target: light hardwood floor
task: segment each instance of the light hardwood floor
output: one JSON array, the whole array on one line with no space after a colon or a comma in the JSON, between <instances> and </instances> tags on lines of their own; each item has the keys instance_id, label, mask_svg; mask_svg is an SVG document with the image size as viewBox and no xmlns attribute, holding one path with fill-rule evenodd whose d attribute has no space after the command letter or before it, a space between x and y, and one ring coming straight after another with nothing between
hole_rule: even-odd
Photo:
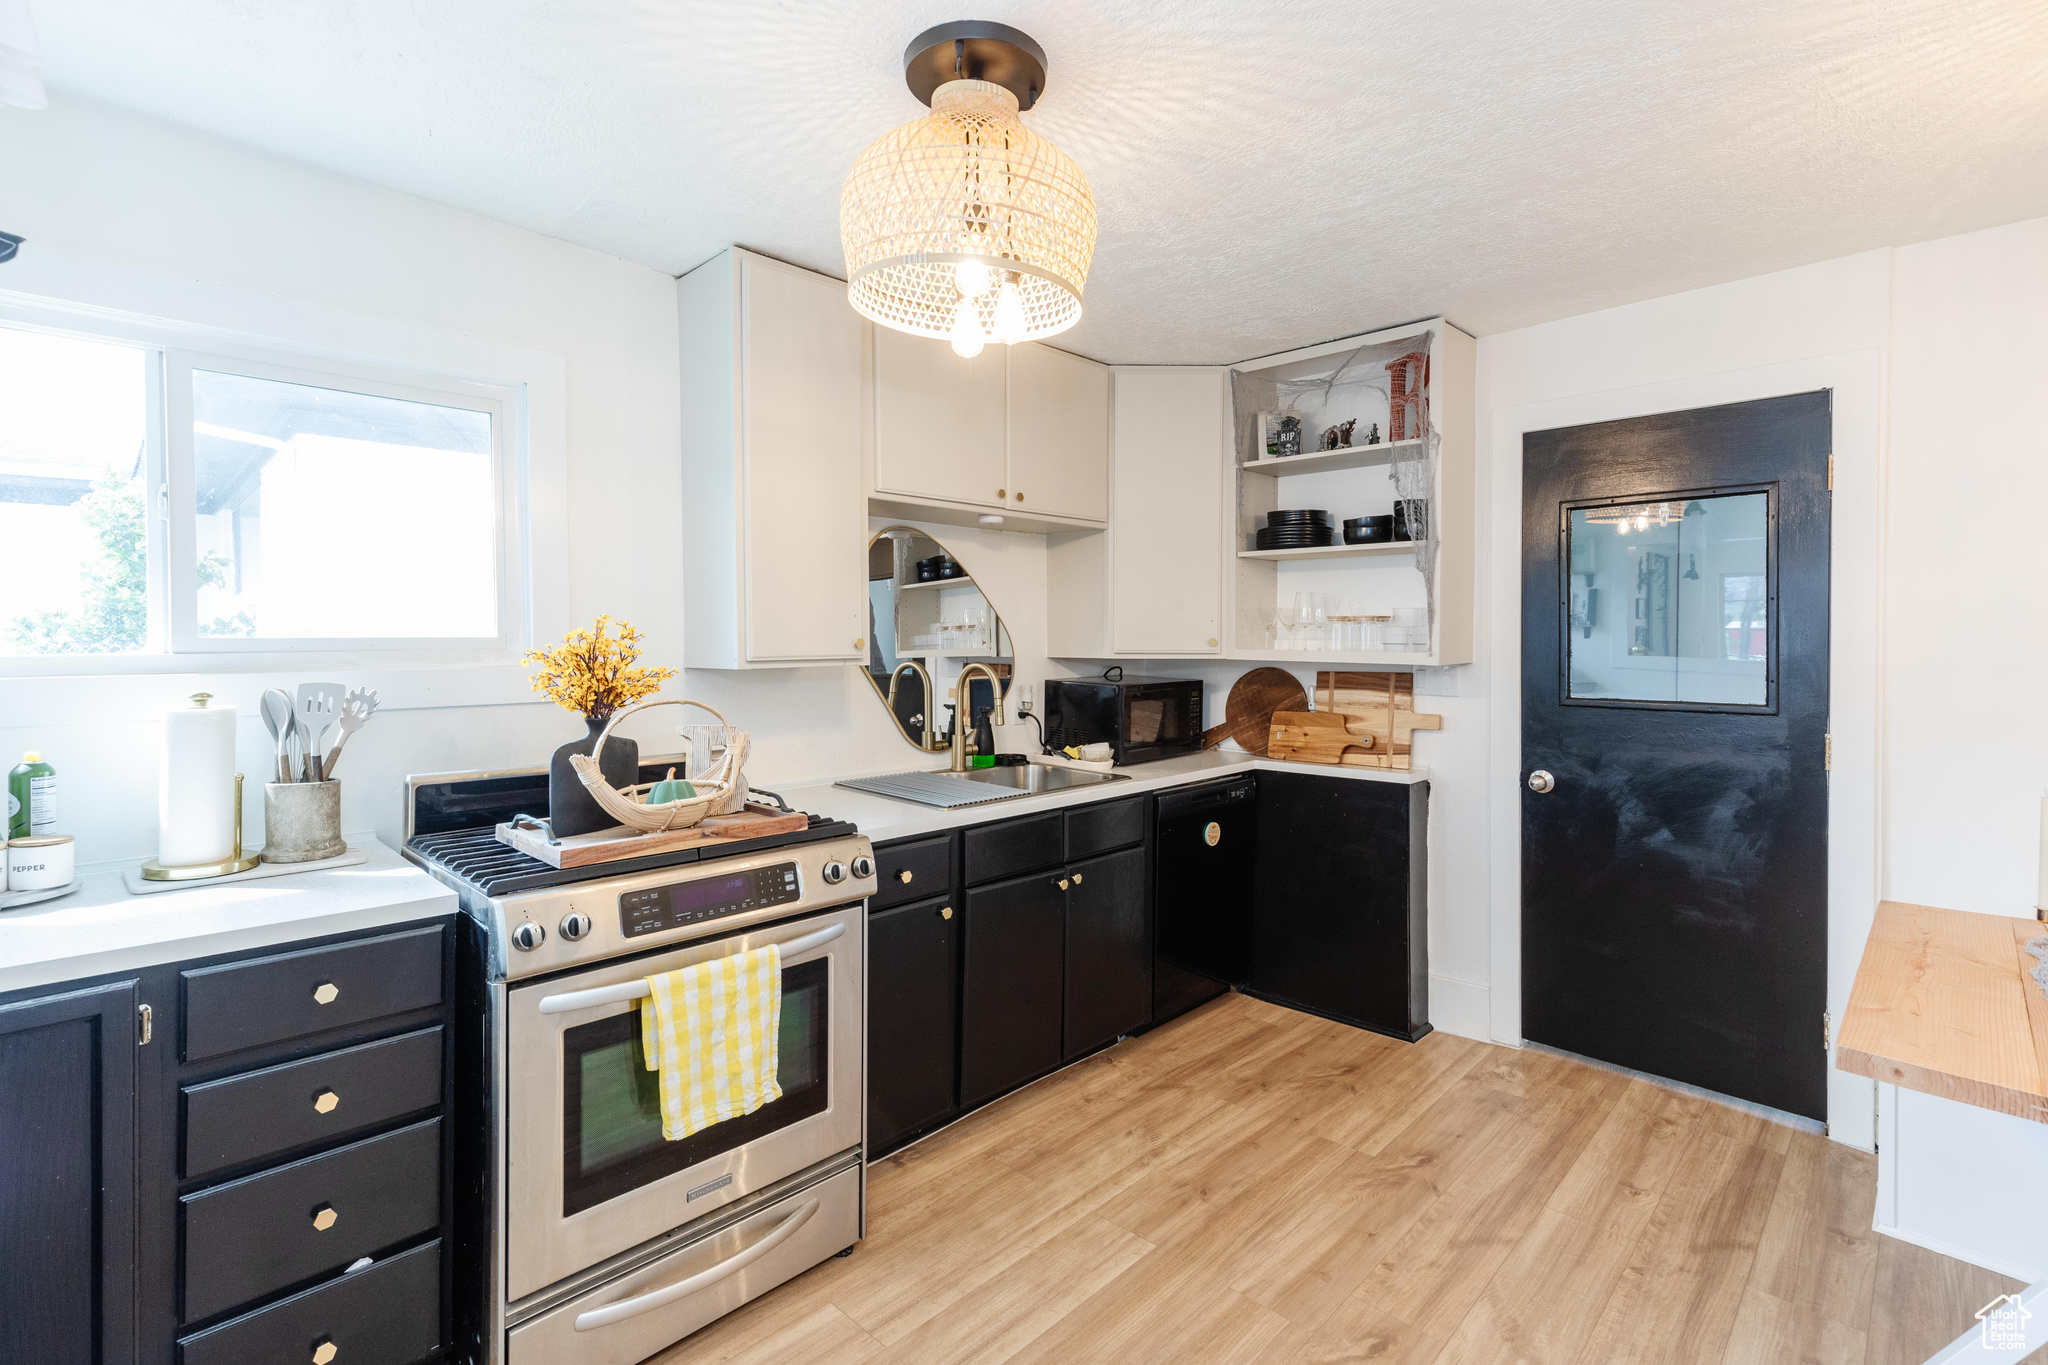
<instances>
[{"instance_id":1,"label":"light hardwood floor","mask_svg":"<svg viewBox=\"0 0 2048 1365\"><path fill-rule=\"evenodd\" d=\"M1256 1365L1699 1362L1704 1365L1916 1365L1969 1324L1976 1308L2017 1283L1871 1232L1876 1158L1751 1115L1572 1060L1433 1034L1414 1046L1233 995L992 1105L870 1170L869 1236L848 1258L831 1260L655 1358L662 1365L823 1365L1193 1361Z\"/></svg>"}]
</instances>

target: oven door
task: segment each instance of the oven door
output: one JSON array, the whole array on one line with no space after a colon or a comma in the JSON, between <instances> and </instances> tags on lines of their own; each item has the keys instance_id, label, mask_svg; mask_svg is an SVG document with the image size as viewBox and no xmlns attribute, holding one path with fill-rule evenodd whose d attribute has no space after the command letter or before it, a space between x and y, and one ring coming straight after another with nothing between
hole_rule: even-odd
<instances>
[{"instance_id":1,"label":"oven door","mask_svg":"<svg viewBox=\"0 0 2048 1365\"><path fill-rule=\"evenodd\" d=\"M510 989L507 993L506 1170L507 1299L513 1302L859 1144L862 1135L863 911L858 903L786 923L753 929ZM584 1004L573 997L771 943L792 945L784 959L778 1073L782 1096L748 1115L718 1123L676 1142L662 1138L656 1074L645 1068L637 1000Z\"/></svg>"}]
</instances>

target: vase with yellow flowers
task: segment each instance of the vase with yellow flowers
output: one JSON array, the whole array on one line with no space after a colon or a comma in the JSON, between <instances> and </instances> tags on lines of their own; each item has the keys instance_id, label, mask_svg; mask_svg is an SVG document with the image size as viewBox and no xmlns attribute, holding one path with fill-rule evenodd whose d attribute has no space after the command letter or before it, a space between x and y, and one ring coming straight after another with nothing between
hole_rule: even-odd
<instances>
[{"instance_id":1,"label":"vase with yellow flowers","mask_svg":"<svg viewBox=\"0 0 2048 1365\"><path fill-rule=\"evenodd\" d=\"M610 616L599 616L590 628L573 630L558 646L526 652L525 661L536 666L532 688L586 720L586 737L558 748L551 759L549 781L549 824L555 839L607 829L616 824L591 797L569 761L571 754L590 755L604 726L616 711L658 691L662 683L676 674L673 668L638 665L643 637L630 623L620 621L614 634ZM638 744L614 734L599 757L601 774L612 787L623 790L638 783Z\"/></svg>"}]
</instances>

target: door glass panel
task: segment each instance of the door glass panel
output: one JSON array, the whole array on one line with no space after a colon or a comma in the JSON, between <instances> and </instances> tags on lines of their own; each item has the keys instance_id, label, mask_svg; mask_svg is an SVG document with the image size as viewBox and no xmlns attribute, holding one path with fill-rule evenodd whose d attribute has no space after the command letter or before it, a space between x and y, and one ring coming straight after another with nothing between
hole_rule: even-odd
<instances>
[{"instance_id":1,"label":"door glass panel","mask_svg":"<svg viewBox=\"0 0 2048 1365\"><path fill-rule=\"evenodd\" d=\"M821 958L783 970L777 1078L783 1095L750 1114L715 1124L673 1143L662 1137L657 1073L646 1069L638 1009L566 1030L564 1037L564 1216L569 1216L826 1110L828 1099L828 959Z\"/></svg>"},{"instance_id":2,"label":"door glass panel","mask_svg":"<svg viewBox=\"0 0 2048 1365\"><path fill-rule=\"evenodd\" d=\"M1574 508L1569 518L1569 696L1576 699L1629 700L1765 706L1768 702L1769 621L1768 493L1749 493Z\"/></svg>"}]
</instances>

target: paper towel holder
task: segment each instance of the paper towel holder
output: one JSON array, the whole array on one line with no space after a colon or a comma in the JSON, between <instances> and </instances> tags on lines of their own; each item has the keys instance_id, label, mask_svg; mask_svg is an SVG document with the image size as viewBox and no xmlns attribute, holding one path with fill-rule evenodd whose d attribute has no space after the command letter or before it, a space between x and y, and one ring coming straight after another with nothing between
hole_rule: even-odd
<instances>
[{"instance_id":1,"label":"paper towel holder","mask_svg":"<svg viewBox=\"0 0 2048 1365\"><path fill-rule=\"evenodd\" d=\"M229 859L199 864L167 866L154 859L144 862L140 870L141 879L153 881L182 881L215 878L248 871L260 865L260 855L244 854L242 838L244 774L236 773L234 780L234 847Z\"/></svg>"}]
</instances>

